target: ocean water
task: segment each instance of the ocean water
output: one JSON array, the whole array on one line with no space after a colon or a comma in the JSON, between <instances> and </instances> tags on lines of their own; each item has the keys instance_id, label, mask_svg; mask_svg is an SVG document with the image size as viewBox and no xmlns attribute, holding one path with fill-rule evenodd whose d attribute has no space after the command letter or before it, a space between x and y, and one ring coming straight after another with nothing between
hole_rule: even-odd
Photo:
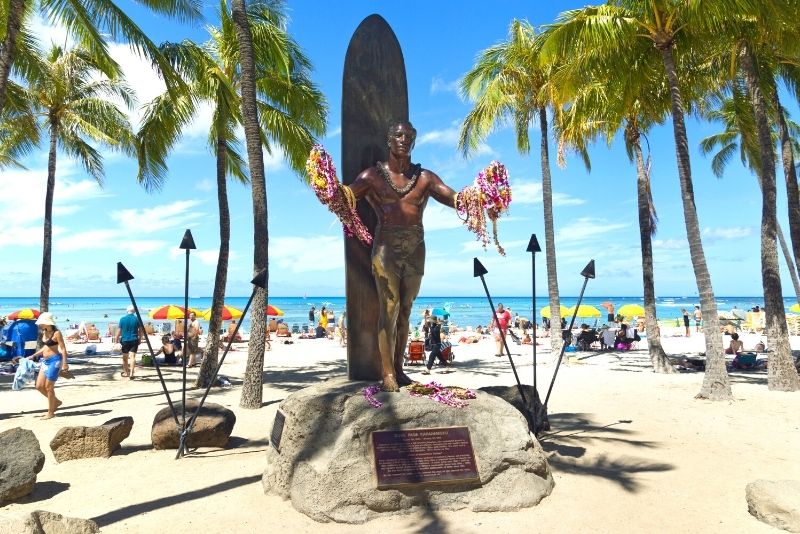
<instances>
[{"instance_id":1,"label":"ocean water","mask_svg":"<svg viewBox=\"0 0 800 534\"><path fill-rule=\"evenodd\" d=\"M56 318L59 328L65 329L82 321L96 324L101 333L105 333L108 322L118 322L130 301L127 297L52 297L50 303L50 310ZM420 319L425 308L443 307L450 310L450 321L461 326L486 325L492 316L487 299L483 297L419 297L415 302L412 312L412 322ZM332 309L337 317L345 308L345 297L273 297L268 302L284 311L282 319L290 325L308 323L308 310L313 305L317 310L317 317L322 306ZM692 311L695 304L700 304L696 297L662 297L657 299L657 316L660 321L674 321L680 319L682 307ZM153 323L157 326L166 321L150 319L146 313L165 304L183 305L183 297L160 298L156 297L143 297L136 300L144 321ZM499 303L524 317L531 318L531 297L492 296L495 306ZM747 311L756 305L763 305L763 300L758 297L717 297L717 310L726 312L735 307ZM38 297L0 297L0 317L19 309L38 306ZM613 302L617 309L625 304L642 304L642 300L634 297L585 297L582 303L594 306L602 312L601 322L605 321L606 311L599 305L606 301ZM211 306L211 298L189 298L189 306L204 311ZM242 309L246 304L248 297L228 297L225 304ZM537 311L548 304L547 296L536 298L537 319L541 320ZM249 331L249 317L258 307L251 305L251 309L243 320L242 329ZM577 303L577 297L561 297L561 303L565 306L571 306ZM784 298L786 309L796 302L794 298ZM576 319L576 324L583 322L594 323L595 319Z\"/></svg>"}]
</instances>

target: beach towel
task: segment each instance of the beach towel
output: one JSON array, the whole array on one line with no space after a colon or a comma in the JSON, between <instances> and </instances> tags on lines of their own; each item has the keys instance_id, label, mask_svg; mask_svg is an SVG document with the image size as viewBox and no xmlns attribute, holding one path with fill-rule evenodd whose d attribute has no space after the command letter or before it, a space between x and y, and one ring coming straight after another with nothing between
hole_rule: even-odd
<instances>
[{"instance_id":1,"label":"beach towel","mask_svg":"<svg viewBox=\"0 0 800 534\"><path fill-rule=\"evenodd\" d=\"M41 365L26 358L20 358L18 367L15 374L12 385L12 390L18 391L23 388L26 382L35 380L36 375Z\"/></svg>"}]
</instances>

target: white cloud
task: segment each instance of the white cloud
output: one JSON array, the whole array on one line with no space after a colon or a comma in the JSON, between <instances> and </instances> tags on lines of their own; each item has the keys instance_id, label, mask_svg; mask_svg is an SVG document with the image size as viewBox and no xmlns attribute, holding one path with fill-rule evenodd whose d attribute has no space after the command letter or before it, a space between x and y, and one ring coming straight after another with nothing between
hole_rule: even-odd
<instances>
[{"instance_id":1,"label":"white cloud","mask_svg":"<svg viewBox=\"0 0 800 534\"><path fill-rule=\"evenodd\" d=\"M190 227L192 222L205 217L205 213L195 209L204 202L197 200L186 200L184 201L176 201L169 204L140 209L126 209L110 213L110 217L119 224L121 228L135 228L139 232L146 234L152 233L171 228Z\"/></svg>"},{"instance_id":2,"label":"white cloud","mask_svg":"<svg viewBox=\"0 0 800 534\"><path fill-rule=\"evenodd\" d=\"M739 239L744 237L748 237L752 235L752 227L737 227L715 228L705 227L702 232L702 236L711 240L722 240Z\"/></svg>"},{"instance_id":3,"label":"white cloud","mask_svg":"<svg viewBox=\"0 0 800 534\"><path fill-rule=\"evenodd\" d=\"M198 182L196 186L197 189L204 192L213 192L216 188L216 182L206 178Z\"/></svg>"},{"instance_id":4,"label":"white cloud","mask_svg":"<svg viewBox=\"0 0 800 534\"><path fill-rule=\"evenodd\" d=\"M418 137L416 141L418 145L433 144L456 146L459 140L460 130L456 125L449 128L440 130L433 130L425 133Z\"/></svg>"},{"instance_id":5,"label":"white cloud","mask_svg":"<svg viewBox=\"0 0 800 534\"><path fill-rule=\"evenodd\" d=\"M538 204L542 203L542 186L541 182L516 181L511 183L511 187L513 198L513 203L518 204ZM557 192L553 192L552 199L554 207L582 205L586 203L585 199L574 197L565 193Z\"/></svg>"},{"instance_id":6,"label":"white cloud","mask_svg":"<svg viewBox=\"0 0 800 534\"><path fill-rule=\"evenodd\" d=\"M326 138L333 138L337 137L341 135L341 127L337 127L326 135Z\"/></svg>"},{"instance_id":7,"label":"white cloud","mask_svg":"<svg viewBox=\"0 0 800 534\"><path fill-rule=\"evenodd\" d=\"M456 93L458 92L459 84L458 80L450 81L445 81L441 76L435 76L431 82L430 89L430 93L433 94L444 92Z\"/></svg>"},{"instance_id":8,"label":"white cloud","mask_svg":"<svg viewBox=\"0 0 800 534\"><path fill-rule=\"evenodd\" d=\"M271 237L269 245L270 265L293 273L326 272L344 268L344 248L341 236L315 236L311 237L293 236Z\"/></svg>"},{"instance_id":9,"label":"white cloud","mask_svg":"<svg viewBox=\"0 0 800 534\"><path fill-rule=\"evenodd\" d=\"M556 240L560 241L564 244L571 244L593 240L608 240L608 234L615 231L629 228L631 224L625 223L612 223L605 219L588 217L580 217L566 224L560 225L556 233ZM633 242L632 246L638 245L638 233L632 235Z\"/></svg>"},{"instance_id":10,"label":"white cloud","mask_svg":"<svg viewBox=\"0 0 800 534\"><path fill-rule=\"evenodd\" d=\"M429 204L423 215L423 224L426 231L432 231L452 229L461 227L463 223L459 218L455 210L449 207L446 207L438 203L433 204Z\"/></svg>"},{"instance_id":11,"label":"white cloud","mask_svg":"<svg viewBox=\"0 0 800 534\"><path fill-rule=\"evenodd\" d=\"M684 239L657 239L652 241L654 249L675 250L679 250L688 249L688 242Z\"/></svg>"}]
</instances>

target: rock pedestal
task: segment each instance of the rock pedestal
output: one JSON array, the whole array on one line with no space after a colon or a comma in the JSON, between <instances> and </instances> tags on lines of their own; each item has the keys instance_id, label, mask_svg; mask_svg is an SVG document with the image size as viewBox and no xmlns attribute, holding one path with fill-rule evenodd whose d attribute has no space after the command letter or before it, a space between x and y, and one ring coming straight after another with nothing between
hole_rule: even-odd
<instances>
[{"instance_id":1,"label":"rock pedestal","mask_svg":"<svg viewBox=\"0 0 800 534\"><path fill-rule=\"evenodd\" d=\"M287 397L278 408L285 416L279 452L272 446L267 451L267 466L262 479L265 491L291 500L294 507L319 522L362 523L383 514L410 513L415 507L442 510L505 511L534 506L551 492L554 484L544 452L529 432L527 422L517 409L498 397L479 391L466 407L454 408L423 397L413 397L403 388L400 393L379 393L374 397L384 405L374 409L363 396L364 382L350 382L342 378L304 389ZM452 426L468 426L477 462L480 484L413 485L399 489L377 490L369 435L376 430L413 429Z\"/></svg>"},{"instance_id":2,"label":"rock pedestal","mask_svg":"<svg viewBox=\"0 0 800 534\"><path fill-rule=\"evenodd\" d=\"M0 433L0 504L18 499L32 492L36 481L37 473L41 471L44 465L45 459L37 439L32 431L20 428L15 428Z\"/></svg>"},{"instance_id":3,"label":"rock pedestal","mask_svg":"<svg viewBox=\"0 0 800 534\"><path fill-rule=\"evenodd\" d=\"M796 533L800 533L800 480L780 480L776 481L762 480L757 480L746 485L746 497L749 513L761 521L777 528Z\"/></svg>"},{"instance_id":4,"label":"rock pedestal","mask_svg":"<svg viewBox=\"0 0 800 534\"><path fill-rule=\"evenodd\" d=\"M50 446L58 463L65 461L82 458L99 457L109 458L113 452L119 448L122 441L129 436L134 422L132 417L126 416L112 419L99 426L93 427L78 426L72 427L62 427L50 442Z\"/></svg>"},{"instance_id":5,"label":"rock pedestal","mask_svg":"<svg viewBox=\"0 0 800 534\"><path fill-rule=\"evenodd\" d=\"M221 405L213 403L204 403L190 433L187 438L186 445L191 448L202 447L213 447L224 448L227 444L236 420L235 414L229 409ZM151 434L152 443L155 449L177 449L180 442L180 433L176 425L169 407L168 406L158 412L154 419ZM186 421L196 412L199 403L195 400L186 400ZM175 406L180 420L182 408L180 403L176 403Z\"/></svg>"},{"instance_id":6,"label":"rock pedestal","mask_svg":"<svg viewBox=\"0 0 800 534\"><path fill-rule=\"evenodd\" d=\"M66 517L60 514L38 510L19 518L0 517L0 531L9 534L92 534L100 532L98 525L92 520L78 518Z\"/></svg>"}]
</instances>

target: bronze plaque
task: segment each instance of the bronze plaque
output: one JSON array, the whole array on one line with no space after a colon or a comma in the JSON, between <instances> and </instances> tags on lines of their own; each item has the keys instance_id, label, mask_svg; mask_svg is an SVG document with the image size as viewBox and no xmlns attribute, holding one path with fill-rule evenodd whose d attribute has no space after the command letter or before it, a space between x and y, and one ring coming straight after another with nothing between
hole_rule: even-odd
<instances>
[{"instance_id":1,"label":"bronze plaque","mask_svg":"<svg viewBox=\"0 0 800 534\"><path fill-rule=\"evenodd\" d=\"M280 452L280 444L284 427L285 421L285 416L279 409L276 413L273 425L270 436L270 442L272 446L276 449L276 451Z\"/></svg>"},{"instance_id":2,"label":"bronze plaque","mask_svg":"<svg viewBox=\"0 0 800 534\"><path fill-rule=\"evenodd\" d=\"M375 469L378 489L430 483L480 483L477 466L468 427L443 427L406 430L375 431L371 433Z\"/></svg>"}]
</instances>

